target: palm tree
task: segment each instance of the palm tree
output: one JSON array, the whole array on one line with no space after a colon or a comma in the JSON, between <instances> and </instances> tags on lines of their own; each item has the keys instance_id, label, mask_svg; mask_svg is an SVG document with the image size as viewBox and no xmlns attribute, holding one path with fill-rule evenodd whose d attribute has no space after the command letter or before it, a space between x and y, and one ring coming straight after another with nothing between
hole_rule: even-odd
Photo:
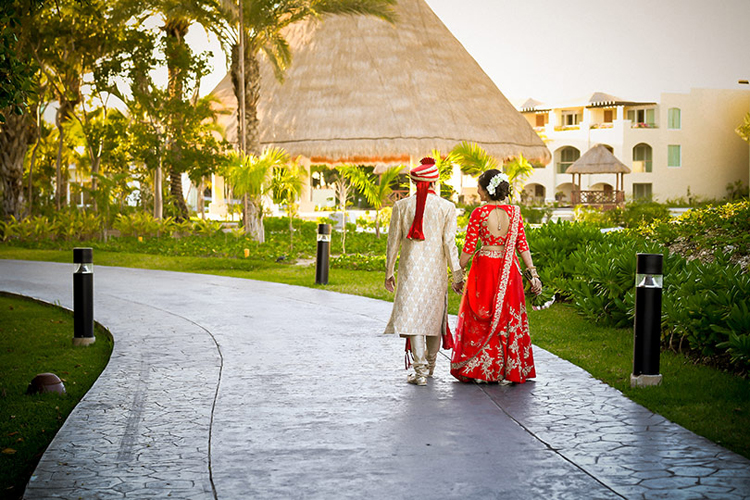
<instances>
[{"instance_id":1,"label":"palm tree","mask_svg":"<svg viewBox=\"0 0 750 500\"><path fill-rule=\"evenodd\" d=\"M511 189L510 196L512 198L517 195L520 200L520 192L529 176L534 172L534 168L523 155L519 153L518 157L513 158L511 161L505 163L504 169L509 178L509 179Z\"/></svg>"},{"instance_id":2,"label":"palm tree","mask_svg":"<svg viewBox=\"0 0 750 500\"><path fill-rule=\"evenodd\" d=\"M275 167L280 167L289 163L289 156L285 151L279 148L268 148L260 156L235 153L229 154L227 177L233 187L234 193L243 197L243 222L246 234L252 234L259 243L264 243L264 232L262 216L263 212L262 197L268 193L271 176Z\"/></svg>"},{"instance_id":3,"label":"palm tree","mask_svg":"<svg viewBox=\"0 0 750 500\"><path fill-rule=\"evenodd\" d=\"M451 154L455 155L456 160L461 166L461 171L466 174L477 177L487 170L494 169L502 169L508 176L511 187L511 198L521 190L524 182L533 172L533 167L519 152L519 156L505 163L503 167L501 168L497 160L490 155L482 148L474 143L469 143L464 141L452 150Z\"/></svg>"},{"instance_id":4,"label":"palm tree","mask_svg":"<svg viewBox=\"0 0 750 500\"><path fill-rule=\"evenodd\" d=\"M743 122L734 131L744 140L750 144L750 113L747 113L744 118Z\"/></svg>"},{"instance_id":5,"label":"palm tree","mask_svg":"<svg viewBox=\"0 0 750 500\"><path fill-rule=\"evenodd\" d=\"M388 199L393 191L392 185L398 178L404 168L400 165L389 168L380 175L369 175L362 169L358 167L351 167L342 169L341 172L351 183L355 187L364 195L370 205L374 207L376 211L375 225L376 231L376 238L380 238L380 211L385 203Z\"/></svg>"},{"instance_id":6,"label":"palm tree","mask_svg":"<svg viewBox=\"0 0 750 500\"><path fill-rule=\"evenodd\" d=\"M287 41L284 37L283 29L295 23L311 17L323 18L333 15L370 15L392 22L395 18L393 7L398 0L288 0L281 2L277 0L242 0L243 19L239 20L239 12L237 8L226 9L232 27L241 24L244 30L244 53L240 61L240 33L232 28L219 37L225 41L230 41L231 71L233 86L240 109L244 101L246 109L244 128L241 124L237 131L241 134L243 129L248 152L257 153L260 149L259 126L257 107L260 95L260 67L258 57L260 52L265 53L275 72L277 78L282 82L284 72L291 63L291 52ZM244 67L244 74L240 76L241 62ZM241 88L241 82L244 76L244 89ZM238 122L241 119L238 108Z\"/></svg>"},{"instance_id":7,"label":"palm tree","mask_svg":"<svg viewBox=\"0 0 750 500\"><path fill-rule=\"evenodd\" d=\"M473 177L477 177L487 170L499 168L497 160L491 156L482 148L475 143L471 143L464 141L455 147L450 153L455 156L457 162L460 164L462 172Z\"/></svg>"},{"instance_id":8,"label":"palm tree","mask_svg":"<svg viewBox=\"0 0 750 500\"><path fill-rule=\"evenodd\" d=\"M290 163L286 165L274 167L271 188L273 195L273 202L279 204L286 203L287 207L287 213L289 217L290 245L290 251L293 251L293 219L297 210L297 201L302 191L307 176L307 172L305 168L296 163Z\"/></svg>"}]
</instances>

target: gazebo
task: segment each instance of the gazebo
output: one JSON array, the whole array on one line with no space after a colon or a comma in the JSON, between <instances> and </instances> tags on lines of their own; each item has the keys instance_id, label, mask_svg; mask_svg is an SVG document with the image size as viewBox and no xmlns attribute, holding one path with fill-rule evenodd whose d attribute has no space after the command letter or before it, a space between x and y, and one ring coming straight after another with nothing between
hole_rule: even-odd
<instances>
[{"instance_id":1,"label":"gazebo","mask_svg":"<svg viewBox=\"0 0 750 500\"><path fill-rule=\"evenodd\" d=\"M282 147L293 156L303 156L315 164L363 163L378 164L404 164L434 149L447 152L462 141L474 142L501 161L522 154L528 159L547 163L551 154L537 134L423 0L400 0L396 8L397 20L394 25L373 17L339 16L296 23L284 33L294 58L282 84L277 80L268 61L261 57L261 96L258 104L261 145ZM237 138L236 100L232 90L231 78L228 74L212 92L230 113L219 118L231 142Z\"/></svg>"},{"instance_id":2,"label":"gazebo","mask_svg":"<svg viewBox=\"0 0 750 500\"><path fill-rule=\"evenodd\" d=\"M566 173L571 174L575 188L572 194L572 202L574 206L579 204L599 207L605 209L623 205L625 200L624 193L624 175L631 172L630 168L616 158L606 146L597 144L586 152L576 161L566 169ZM611 174L616 174L616 186L614 191L600 190L581 190L581 174ZM576 173L579 177L576 183Z\"/></svg>"}]
</instances>

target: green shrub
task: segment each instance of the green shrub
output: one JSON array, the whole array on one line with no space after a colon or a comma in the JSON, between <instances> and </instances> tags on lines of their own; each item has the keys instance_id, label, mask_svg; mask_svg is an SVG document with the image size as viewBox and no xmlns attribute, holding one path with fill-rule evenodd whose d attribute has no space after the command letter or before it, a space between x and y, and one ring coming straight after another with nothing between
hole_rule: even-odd
<instances>
[{"instance_id":1,"label":"green shrub","mask_svg":"<svg viewBox=\"0 0 750 500\"><path fill-rule=\"evenodd\" d=\"M340 269L359 270L385 272L385 255L373 255L351 254L340 255L331 259L331 267Z\"/></svg>"},{"instance_id":2,"label":"green shrub","mask_svg":"<svg viewBox=\"0 0 750 500\"><path fill-rule=\"evenodd\" d=\"M541 223L545 220L548 220L554 209L552 206L529 206L521 205L522 217L526 223L535 224Z\"/></svg>"}]
</instances>

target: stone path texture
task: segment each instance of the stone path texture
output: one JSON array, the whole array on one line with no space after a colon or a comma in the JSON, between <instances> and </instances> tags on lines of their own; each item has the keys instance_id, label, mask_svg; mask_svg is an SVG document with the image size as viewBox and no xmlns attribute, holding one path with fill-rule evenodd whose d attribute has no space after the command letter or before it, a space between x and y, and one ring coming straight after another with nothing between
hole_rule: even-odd
<instances>
[{"instance_id":1,"label":"stone path texture","mask_svg":"<svg viewBox=\"0 0 750 500\"><path fill-rule=\"evenodd\" d=\"M405 384L402 340L381 335L390 313L391 303L319 290L216 276L95 266L95 318L114 335L115 347L108 367L66 422L45 453L27 487L25 499L368 499L700 499L750 499L750 462L641 407L573 365L536 347L537 379L519 386L461 384L450 378L447 357L439 356L436 378L425 388ZM0 260L0 289L72 308L72 264Z\"/></svg>"}]
</instances>

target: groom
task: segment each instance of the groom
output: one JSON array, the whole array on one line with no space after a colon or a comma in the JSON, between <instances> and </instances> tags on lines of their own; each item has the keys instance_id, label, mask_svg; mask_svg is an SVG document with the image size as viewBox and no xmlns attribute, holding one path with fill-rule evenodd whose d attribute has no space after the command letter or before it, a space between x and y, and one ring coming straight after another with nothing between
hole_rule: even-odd
<instances>
[{"instance_id":1,"label":"groom","mask_svg":"<svg viewBox=\"0 0 750 500\"><path fill-rule=\"evenodd\" d=\"M463 273L460 265L455 241L456 225L456 210L453 203L438 196L434 191L440 175L433 159L428 157L421 159L420 165L410 171L410 179L416 186L416 195L397 201L393 207L387 243L385 289L392 293L396 287L395 268L396 259L400 250L400 259L398 271L398 283L391 316L385 332L406 338L413 357L414 373L408 376L407 382L418 385L427 385L427 378L432 376L443 333L447 328L447 291L448 283L447 268L453 272L453 289L459 294L463 286Z\"/></svg>"}]
</instances>

